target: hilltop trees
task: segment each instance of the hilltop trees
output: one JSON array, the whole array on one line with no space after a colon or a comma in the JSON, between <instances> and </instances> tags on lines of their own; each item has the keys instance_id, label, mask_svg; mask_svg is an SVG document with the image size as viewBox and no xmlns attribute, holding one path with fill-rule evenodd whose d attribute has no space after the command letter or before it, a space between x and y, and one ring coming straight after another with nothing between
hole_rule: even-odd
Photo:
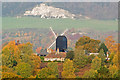
<instances>
[{"instance_id":1,"label":"hilltop trees","mask_svg":"<svg viewBox=\"0 0 120 80\"><path fill-rule=\"evenodd\" d=\"M83 37L79 37L81 38L76 42L75 48L80 47L78 46L82 46L84 50L88 50L86 51L93 53L98 52L99 48L100 40L96 40L89 38L91 37L84 36Z\"/></svg>"}]
</instances>

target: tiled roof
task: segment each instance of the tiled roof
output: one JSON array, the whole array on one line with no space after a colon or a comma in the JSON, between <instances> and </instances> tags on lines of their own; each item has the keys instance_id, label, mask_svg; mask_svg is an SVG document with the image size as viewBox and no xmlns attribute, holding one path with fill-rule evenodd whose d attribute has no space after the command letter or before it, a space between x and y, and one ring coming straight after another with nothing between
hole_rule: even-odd
<instances>
[{"instance_id":1,"label":"tiled roof","mask_svg":"<svg viewBox=\"0 0 120 80\"><path fill-rule=\"evenodd\" d=\"M48 54L45 58L65 58L66 57L66 53L65 52L61 52L58 54L55 52L53 53Z\"/></svg>"}]
</instances>

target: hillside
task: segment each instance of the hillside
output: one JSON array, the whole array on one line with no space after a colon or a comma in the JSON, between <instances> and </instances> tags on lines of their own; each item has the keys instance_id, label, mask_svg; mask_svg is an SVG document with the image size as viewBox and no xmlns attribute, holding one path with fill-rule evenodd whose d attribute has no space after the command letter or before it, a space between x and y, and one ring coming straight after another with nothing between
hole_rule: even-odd
<instances>
[{"instance_id":1,"label":"hillside","mask_svg":"<svg viewBox=\"0 0 120 80\"><path fill-rule=\"evenodd\" d=\"M104 31L114 31L118 30L117 23L117 21L113 20L95 20L93 19L89 20L83 19L81 20L77 19L79 20L67 19L69 18L65 19L44 19L37 17L23 17L19 18L15 17L3 17L2 20L2 24L3 24L2 28L4 29L21 28L48 28L49 30L49 27L54 27L52 28L59 30L57 29L61 29L63 30L67 28L77 28L81 29L84 28L93 30Z\"/></svg>"},{"instance_id":2,"label":"hillside","mask_svg":"<svg viewBox=\"0 0 120 80\"><path fill-rule=\"evenodd\" d=\"M86 16L87 16L93 19L116 19L118 14L118 5L117 3L113 3L112 1L112 3L108 2L105 3L101 2L89 2L91 3L87 2L83 3L84 2L55 2L57 3L53 2L55 3L44 3L50 6L52 6L58 8L64 9L69 11L69 12L73 14L80 15L80 14ZM4 2L2 5L2 10L3 10L2 12L3 16L20 16L20 15L22 16L26 10L33 10L31 9L37 5L39 5L42 3L38 2L14 2L10 3Z\"/></svg>"}]
</instances>

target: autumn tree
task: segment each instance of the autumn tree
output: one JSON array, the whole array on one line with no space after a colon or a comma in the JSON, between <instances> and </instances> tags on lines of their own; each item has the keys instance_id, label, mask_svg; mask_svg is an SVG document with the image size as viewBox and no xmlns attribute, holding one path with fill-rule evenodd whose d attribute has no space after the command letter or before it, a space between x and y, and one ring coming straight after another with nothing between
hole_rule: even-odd
<instances>
[{"instance_id":1,"label":"autumn tree","mask_svg":"<svg viewBox=\"0 0 120 80\"><path fill-rule=\"evenodd\" d=\"M80 46L84 47L83 48L83 50L87 50L89 52L94 52L92 53L98 52L100 41L101 40L96 40L89 38L91 37L84 36L83 37L79 37L81 38L76 42L75 48L76 48Z\"/></svg>"},{"instance_id":2,"label":"autumn tree","mask_svg":"<svg viewBox=\"0 0 120 80\"><path fill-rule=\"evenodd\" d=\"M96 73L97 73L94 69L90 69L90 70L85 72L83 76L83 78L96 78Z\"/></svg>"},{"instance_id":3,"label":"autumn tree","mask_svg":"<svg viewBox=\"0 0 120 80\"><path fill-rule=\"evenodd\" d=\"M31 55L33 52L33 45L29 42L26 43L24 44L25 43L18 45L18 47L21 52L21 54L26 54Z\"/></svg>"},{"instance_id":4,"label":"autumn tree","mask_svg":"<svg viewBox=\"0 0 120 80\"><path fill-rule=\"evenodd\" d=\"M33 69L33 75L36 75L39 71L41 61L40 57L34 54L30 55L32 56L28 56L30 57L30 61L31 63L32 61L31 66Z\"/></svg>"},{"instance_id":5,"label":"autumn tree","mask_svg":"<svg viewBox=\"0 0 120 80\"><path fill-rule=\"evenodd\" d=\"M91 68L95 70L99 70L101 66L101 58L100 58L96 56L92 61L91 66Z\"/></svg>"},{"instance_id":6,"label":"autumn tree","mask_svg":"<svg viewBox=\"0 0 120 80\"><path fill-rule=\"evenodd\" d=\"M2 79L7 78L23 78L21 76L11 72L2 72Z\"/></svg>"},{"instance_id":7,"label":"autumn tree","mask_svg":"<svg viewBox=\"0 0 120 80\"><path fill-rule=\"evenodd\" d=\"M107 46L108 50L110 50L112 46L115 42L116 41L114 41L112 36L108 36L105 40L105 45Z\"/></svg>"},{"instance_id":8,"label":"autumn tree","mask_svg":"<svg viewBox=\"0 0 120 80\"><path fill-rule=\"evenodd\" d=\"M116 65L118 68L119 66L119 60L120 56L118 54L120 53L116 53L113 58L112 61L112 63Z\"/></svg>"},{"instance_id":9,"label":"autumn tree","mask_svg":"<svg viewBox=\"0 0 120 80\"><path fill-rule=\"evenodd\" d=\"M118 77L118 67L114 64L112 65L110 65L109 68L110 76L111 78L115 78Z\"/></svg>"},{"instance_id":10,"label":"autumn tree","mask_svg":"<svg viewBox=\"0 0 120 80\"><path fill-rule=\"evenodd\" d=\"M3 65L7 66L8 67L13 67L14 66L14 62L20 62L20 51L18 47L18 46L15 45L15 41L10 41L4 48L3 46L2 53L2 59L3 57L2 61Z\"/></svg>"},{"instance_id":11,"label":"autumn tree","mask_svg":"<svg viewBox=\"0 0 120 80\"><path fill-rule=\"evenodd\" d=\"M36 50L37 53L40 53L42 48L43 47L38 47Z\"/></svg>"},{"instance_id":12,"label":"autumn tree","mask_svg":"<svg viewBox=\"0 0 120 80\"><path fill-rule=\"evenodd\" d=\"M67 58L63 64L63 70L61 74L62 74L62 78L75 78L76 77L74 73L75 69L73 66L73 61L68 59Z\"/></svg>"},{"instance_id":13,"label":"autumn tree","mask_svg":"<svg viewBox=\"0 0 120 80\"><path fill-rule=\"evenodd\" d=\"M17 74L22 76L23 78L27 78L31 76L32 74L32 70L31 65L27 63L22 62L18 64L15 68L15 69L17 72Z\"/></svg>"}]
</instances>

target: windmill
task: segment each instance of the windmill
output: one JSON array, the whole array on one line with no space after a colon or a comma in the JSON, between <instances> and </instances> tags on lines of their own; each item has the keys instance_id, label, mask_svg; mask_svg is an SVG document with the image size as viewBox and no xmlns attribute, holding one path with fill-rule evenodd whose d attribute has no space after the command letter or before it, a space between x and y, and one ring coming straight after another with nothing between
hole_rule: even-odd
<instances>
[{"instance_id":1,"label":"windmill","mask_svg":"<svg viewBox=\"0 0 120 80\"><path fill-rule=\"evenodd\" d=\"M65 51L67 48L67 39L64 34L69 30L67 28L63 33L58 36L56 35L51 26L50 29L52 32L55 38L54 42L47 48L47 52L51 53L51 51L49 51L52 46L56 43L56 50L60 49L58 50L61 52L65 52Z\"/></svg>"}]
</instances>

